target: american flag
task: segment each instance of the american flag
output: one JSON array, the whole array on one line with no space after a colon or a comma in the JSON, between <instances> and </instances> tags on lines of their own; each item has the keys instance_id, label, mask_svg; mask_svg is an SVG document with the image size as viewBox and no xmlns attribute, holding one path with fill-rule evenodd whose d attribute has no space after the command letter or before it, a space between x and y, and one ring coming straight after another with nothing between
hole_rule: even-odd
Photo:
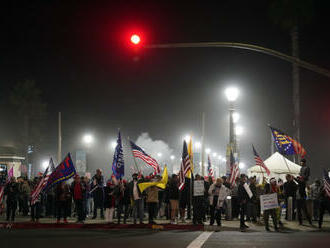
<instances>
[{"instance_id":1,"label":"american flag","mask_svg":"<svg viewBox=\"0 0 330 248\"><path fill-rule=\"evenodd\" d=\"M191 168L191 164L189 155L188 153L186 141L184 141L183 145L183 149L181 165L179 175L179 190L181 190L184 188L185 182L185 177L188 172Z\"/></svg>"},{"instance_id":2,"label":"american flag","mask_svg":"<svg viewBox=\"0 0 330 248\"><path fill-rule=\"evenodd\" d=\"M214 176L214 172L212 166L209 154L208 157L208 175L209 177L213 177Z\"/></svg>"},{"instance_id":3,"label":"american flag","mask_svg":"<svg viewBox=\"0 0 330 248\"><path fill-rule=\"evenodd\" d=\"M264 168L268 176L270 175L270 171L264 163L263 161L258 154L255 149L253 145L252 146L254 154L254 158L257 166L259 166L263 168L263 170Z\"/></svg>"},{"instance_id":4,"label":"american flag","mask_svg":"<svg viewBox=\"0 0 330 248\"><path fill-rule=\"evenodd\" d=\"M330 198L330 179L327 171L325 169L324 171L324 179L323 177L324 185L324 189L328 197Z\"/></svg>"},{"instance_id":5,"label":"american flag","mask_svg":"<svg viewBox=\"0 0 330 248\"><path fill-rule=\"evenodd\" d=\"M36 203L41 192L44 188L46 185L49 178L50 173L48 173L49 169L51 169L55 168L52 158L51 158L49 162L49 164L44 173L40 181L33 191L31 193L31 205L34 205Z\"/></svg>"},{"instance_id":6,"label":"american flag","mask_svg":"<svg viewBox=\"0 0 330 248\"><path fill-rule=\"evenodd\" d=\"M301 156L302 157L306 156L306 151L299 142L295 140L281 131L272 127L270 127L277 149L281 154L289 155L293 155L296 154Z\"/></svg>"},{"instance_id":7,"label":"american flag","mask_svg":"<svg viewBox=\"0 0 330 248\"><path fill-rule=\"evenodd\" d=\"M231 172L230 179L229 181L232 186L235 184L236 179L239 175L240 173L238 163L236 162L234 157L233 154L232 150L231 149L230 156L230 162Z\"/></svg>"},{"instance_id":8,"label":"american flag","mask_svg":"<svg viewBox=\"0 0 330 248\"><path fill-rule=\"evenodd\" d=\"M131 141L130 140L130 144L132 149L133 156L136 158L140 158L141 159L150 166L154 169L154 175L156 175L158 173L160 173L160 167L157 161L149 155L142 150L144 149L141 148Z\"/></svg>"},{"instance_id":9,"label":"american flag","mask_svg":"<svg viewBox=\"0 0 330 248\"><path fill-rule=\"evenodd\" d=\"M0 203L1 205L4 196L4 192L5 186L0 186Z\"/></svg>"}]
</instances>

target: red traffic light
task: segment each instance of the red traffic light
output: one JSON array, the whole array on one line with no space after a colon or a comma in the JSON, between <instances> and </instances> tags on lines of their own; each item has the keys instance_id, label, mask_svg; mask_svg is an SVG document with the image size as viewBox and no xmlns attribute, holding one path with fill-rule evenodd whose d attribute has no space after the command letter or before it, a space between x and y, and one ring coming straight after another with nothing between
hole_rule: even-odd
<instances>
[{"instance_id":1,"label":"red traffic light","mask_svg":"<svg viewBox=\"0 0 330 248\"><path fill-rule=\"evenodd\" d=\"M139 44L141 40L139 35L135 34L134 33L131 37L131 41L134 45L138 45Z\"/></svg>"}]
</instances>

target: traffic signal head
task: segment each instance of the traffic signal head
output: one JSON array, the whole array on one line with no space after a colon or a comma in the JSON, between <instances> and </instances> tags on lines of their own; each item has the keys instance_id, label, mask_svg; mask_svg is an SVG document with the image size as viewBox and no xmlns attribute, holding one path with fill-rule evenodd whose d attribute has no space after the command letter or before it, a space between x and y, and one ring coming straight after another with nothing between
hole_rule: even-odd
<instances>
[{"instance_id":1,"label":"traffic signal head","mask_svg":"<svg viewBox=\"0 0 330 248\"><path fill-rule=\"evenodd\" d=\"M138 45L139 44L141 40L139 35L135 34L134 33L131 37L131 41L134 45Z\"/></svg>"}]
</instances>

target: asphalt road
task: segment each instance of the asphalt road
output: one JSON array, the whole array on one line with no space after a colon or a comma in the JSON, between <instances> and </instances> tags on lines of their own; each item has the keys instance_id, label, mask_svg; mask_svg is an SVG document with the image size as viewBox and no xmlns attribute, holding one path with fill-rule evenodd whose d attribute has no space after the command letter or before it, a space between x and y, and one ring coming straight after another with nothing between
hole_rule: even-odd
<instances>
[{"instance_id":1,"label":"asphalt road","mask_svg":"<svg viewBox=\"0 0 330 248\"><path fill-rule=\"evenodd\" d=\"M316 231L308 232L270 233L253 231L244 233L233 231L214 232L201 244L196 246L196 242L203 232L175 231L132 230L77 230L73 229L19 230L12 230L0 229L0 247L5 248L9 247L14 248L24 247L26 248L30 247L37 248L41 247L46 248L60 247L83 248L87 247L92 248L96 247L99 248L123 247L146 248L150 247L154 248L187 247L204 247L208 248L223 247L262 247L273 248L297 247L302 248L325 247L329 247L330 241L330 236L329 232L320 232ZM194 241L194 246L190 245Z\"/></svg>"}]
</instances>

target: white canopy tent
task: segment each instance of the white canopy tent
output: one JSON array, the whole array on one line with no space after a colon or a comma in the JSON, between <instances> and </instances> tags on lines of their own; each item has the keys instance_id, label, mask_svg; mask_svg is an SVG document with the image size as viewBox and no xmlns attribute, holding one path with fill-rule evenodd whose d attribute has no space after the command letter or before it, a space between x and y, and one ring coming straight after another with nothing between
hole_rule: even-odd
<instances>
[{"instance_id":1,"label":"white canopy tent","mask_svg":"<svg viewBox=\"0 0 330 248\"><path fill-rule=\"evenodd\" d=\"M301 166L298 165L287 159L279 153L277 152L276 152L263 162L267 166L271 173L269 177L267 174L264 169L259 166L254 166L248 169L248 175L249 177L256 176L257 178L262 180L263 175L267 178L275 177L276 179L281 178L282 180L286 180L285 179L286 174L291 174L295 177L299 175L300 170Z\"/></svg>"}]
</instances>

